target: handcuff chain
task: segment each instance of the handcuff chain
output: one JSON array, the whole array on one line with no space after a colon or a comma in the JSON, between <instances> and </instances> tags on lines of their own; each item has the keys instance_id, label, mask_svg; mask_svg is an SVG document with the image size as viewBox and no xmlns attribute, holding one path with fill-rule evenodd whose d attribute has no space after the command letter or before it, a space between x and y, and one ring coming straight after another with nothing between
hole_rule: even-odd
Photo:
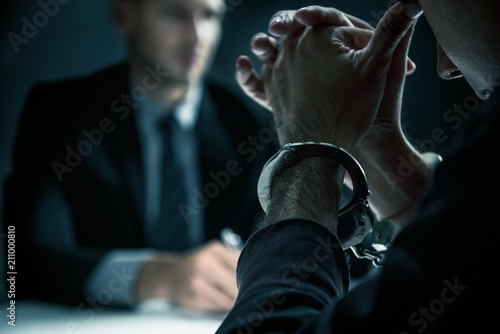
<instances>
[{"instance_id":1,"label":"handcuff chain","mask_svg":"<svg viewBox=\"0 0 500 334\"><path fill-rule=\"evenodd\" d=\"M383 264L385 256L385 251L377 251L371 250L367 248L362 244L358 244L353 246L352 245L351 249L356 257L362 259L366 259L372 261L373 265L376 267L381 267Z\"/></svg>"}]
</instances>

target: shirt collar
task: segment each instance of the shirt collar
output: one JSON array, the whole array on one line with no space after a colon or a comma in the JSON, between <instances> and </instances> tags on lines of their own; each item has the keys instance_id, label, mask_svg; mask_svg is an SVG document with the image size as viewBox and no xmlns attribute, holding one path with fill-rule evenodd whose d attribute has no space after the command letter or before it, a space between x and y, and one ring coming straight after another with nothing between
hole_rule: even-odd
<instances>
[{"instance_id":1,"label":"shirt collar","mask_svg":"<svg viewBox=\"0 0 500 334\"><path fill-rule=\"evenodd\" d=\"M199 114L203 89L201 82L196 84L191 84L185 99L181 104L177 106L174 112L174 116L179 123L182 128L190 130L195 127Z\"/></svg>"},{"instance_id":2,"label":"shirt collar","mask_svg":"<svg viewBox=\"0 0 500 334\"><path fill-rule=\"evenodd\" d=\"M202 97L203 88L203 84L200 82L191 84L187 93L184 99L174 110L174 116L183 130L190 130L194 128L198 119ZM140 101L134 101L138 104L137 113L141 122L151 122L156 123L165 117L164 111L158 102L151 98L147 97ZM134 79L130 77L129 82L130 89L134 87Z\"/></svg>"}]
</instances>

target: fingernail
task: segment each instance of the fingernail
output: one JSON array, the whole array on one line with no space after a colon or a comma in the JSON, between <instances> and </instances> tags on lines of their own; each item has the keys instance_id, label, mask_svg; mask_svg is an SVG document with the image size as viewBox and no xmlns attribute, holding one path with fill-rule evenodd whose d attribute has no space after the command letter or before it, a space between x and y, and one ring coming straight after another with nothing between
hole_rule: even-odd
<instances>
[{"instance_id":1,"label":"fingernail","mask_svg":"<svg viewBox=\"0 0 500 334\"><path fill-rule=\"evenodd\" d=\"M423 10L422 10L421 6L415 3L406 3L402 5L404 6L404 11L407 16L412 19L416 19L417 18L423 14Z\"/></svg>"},{"instance_id":2,"label":"fingernail","mask_svg":"<svg viewBox=\"0 0 500 334\"><path fill-rule=\"evenodd\" d=\"M297 11L297 12L301 11L301 12L305 11L310 12L314 9L310 6L305 6L307 7L303 7L298 10Z\"/></svg>"},{"instance_id":3,"label":"fingernail","mask_svg":"<svg viewBox=\"0 0 500 334\"><path fill-rule=\"evenodd\" d=\"M247 81L248 79L248 74L249 73L245 72L245 68L242 67L238 64L237 63L236 70L236 79L238 83L243 83Z\"/></svg>"},{"instance_id":4,"label":"fingernail","mask_svg":"<svg viewBox=\"0 0 500 334\"><path fill-rule=\"evenodd\" d=\"M271 19L270 26L274 26L275 25L283 22L283 17L280 15L278 15L276 16Z\"/></svg>"}]
</instances>

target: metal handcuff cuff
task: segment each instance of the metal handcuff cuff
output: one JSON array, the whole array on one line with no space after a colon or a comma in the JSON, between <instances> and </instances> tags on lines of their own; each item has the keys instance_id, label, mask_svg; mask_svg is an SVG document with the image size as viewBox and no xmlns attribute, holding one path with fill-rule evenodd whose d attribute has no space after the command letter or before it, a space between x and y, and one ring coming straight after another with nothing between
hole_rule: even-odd
<instances>
[{"instance_id":1,"label":"metal handcuff cuff","mask_svg":"<svg viewBox=\"0 0 500 334\"><path fill-rule=\"evenodd\" d=\"M365 247L361 243L373 228L375 220L367 199L370 193L364 171L356 159L342 148L330 144L322 143L305 142L299 143L287 144L266 163L262 170L258 183L258 197L264 212L268 213L269 209L272 182L276 175L302 160L313 157L324 157L329 158L340 164L350 176L353 184L352 195L348 203L340 207L338 219L338 237L344 251L350 248L357 257L372 260L375 265L380 265L383 260L383 253L379 251L370 251Z\"/></svg>"},{"instance_id":2,"label":"metal handcuff cuff","mask_svg":"<svg viewBox=\"0 0 500 334\"><path fill-rule=\"evenodd\" d=\"M370 194L365 174L360 164L353 156L343 149L334 145L323 143L304 142L284 145L281 150L270 159L263 168L258 183L258 197L264 212L269 213L272 180L281 172L302 160L313 157L324 157L332 159L344 167L351 178L353 186L351 197L347 204L343 205L339 210L337 235L341 243L343 250L351 249L356 257L371 260L375 266L382 266L385 252L397 233L394 225L384 221L376 221L374 215L369 206L367 198ZM369 232L372 232L371 245L373 249L366 247L366 241L362 243ZM438 155L431 153L427 153L426 160L441 159Z\"/></svg>"}]
</instances>

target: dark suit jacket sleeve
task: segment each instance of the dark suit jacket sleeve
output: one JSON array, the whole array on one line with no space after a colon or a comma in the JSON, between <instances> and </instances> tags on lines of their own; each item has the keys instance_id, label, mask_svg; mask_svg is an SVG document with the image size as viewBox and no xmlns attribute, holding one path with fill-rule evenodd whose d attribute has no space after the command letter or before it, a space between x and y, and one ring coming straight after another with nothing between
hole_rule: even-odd
<instances>
[{"instance_id":1,"label":"dark suit jacket sleeve","mask_svg":"<svg viewBox=\"0 0 500 334\"><path fill-rule=\"evenodd\" d=\"M498 219L499 188L498 167L493 160L500 141L500 97L497 93L496 99L487 103L486 110L471 112L468 129L457 141L458 149L447 157L437 168L432 185L422 205L419 217L400 232L388 253L383 268L370 274L366 281L347 292L347 264L345 255L339 248L335 248L334 237L324 228L308 221L284 221L267 227L252 236L243 251L238 266L239 295L234 308L217 333L487 333L497 332L497 307L487 306L499 299L498 276L500 270L497 247L500 230ZM330 256L326 256L325 245L332 244Z\"/></svg>"},{"instance_id":2,"label":"dark suit jacket sleeve","mask_svg":"<svg viewBox=\"0 0 500 334\"><path fill-rule=\"evenodd\" d=\"M47 300L68 303L79 303L85 301L82 286L95 265L107 250L103 249L78 248L74 240L70 209L64 199L63 189L56 177L51 165L55 158L55 149L65 142L65 129L72 116L71 110L54 110L52 102L59 97L43 86L33 88L27 100L21 118L13 154L13 171L5 186L4 227L15 226L16 232L16 257L17 281L16 298L21 299L25 298ZM47 224L41 229L36 225L42 220Z\"/></svg>"}]
</instances>

